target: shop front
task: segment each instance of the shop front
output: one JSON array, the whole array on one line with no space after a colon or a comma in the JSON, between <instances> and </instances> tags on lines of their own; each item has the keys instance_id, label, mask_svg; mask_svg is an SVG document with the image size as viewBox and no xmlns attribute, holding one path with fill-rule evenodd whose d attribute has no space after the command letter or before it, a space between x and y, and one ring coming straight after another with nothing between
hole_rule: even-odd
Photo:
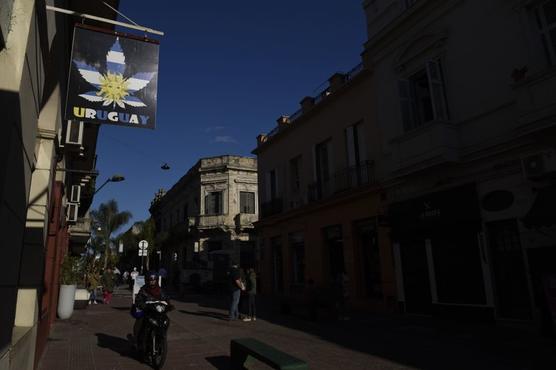
<instances>
[{"instance_id":1,"label":"shop front","mask_svg":"<svg viewBox=\"0 0 556 370\"><path fill-rule=\"evenodd\" d=\"M492 319L492 307L487 303L485 281L484 277L487 270L487 257L482 236L480 211L475 184L468 184L389 205L389 221L392 228L392 237L398 282L399 300L402 310L409 313L450 316L465 319Z\"/></svg>"}]
</instances>

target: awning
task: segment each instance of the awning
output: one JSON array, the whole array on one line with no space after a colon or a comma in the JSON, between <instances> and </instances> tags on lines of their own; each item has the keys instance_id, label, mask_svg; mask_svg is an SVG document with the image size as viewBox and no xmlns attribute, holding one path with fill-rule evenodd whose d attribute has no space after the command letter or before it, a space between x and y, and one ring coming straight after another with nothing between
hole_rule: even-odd
<instances>
[{"instance_id":1,"label":"awning","mask_svg":"<svg viewBox=\"0 0 556 370\"><path fill-rule=\"evenodd\" d=\"M556 225L556 185L552 185L539 190L531 208L523 218L522 221L527 228L548 227Z\"/></svg>"}]
</instances>

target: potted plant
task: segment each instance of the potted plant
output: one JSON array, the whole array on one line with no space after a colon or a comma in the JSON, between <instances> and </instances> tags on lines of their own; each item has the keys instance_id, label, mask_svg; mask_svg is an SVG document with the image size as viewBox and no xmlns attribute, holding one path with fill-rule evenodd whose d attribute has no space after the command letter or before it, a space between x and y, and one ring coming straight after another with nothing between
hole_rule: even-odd
<instances>
[{"instance_id":1,"label":"potted plant","mask_svg":"<svg viewBox=\"0 0 556 370\"><path fill-rule=\"evenodd\" d=\"M77 257L65 256L61 265L60 276L60 288L57 314L60 319L67 319L71 317L74 308L76 285L80 279L79 259Z\"/></svg>"}]
</instances>

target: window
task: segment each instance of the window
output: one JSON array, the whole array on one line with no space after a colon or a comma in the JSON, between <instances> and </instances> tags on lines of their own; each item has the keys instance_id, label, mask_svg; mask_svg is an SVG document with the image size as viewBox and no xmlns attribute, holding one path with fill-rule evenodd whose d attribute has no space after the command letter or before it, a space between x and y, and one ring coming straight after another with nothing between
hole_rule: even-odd
<instances>
[{"instance_id":1,"label":"window","mask_svg":"<svg viewBox=\"0 0 556 370\"><path fill-rule=\"evenodd\" d=\"M268 182L267 185L267 195L269 198L269 200L273 200L277 198L277 183L276 170L272 170L268 172L267 177Z\"/></svg>"},{"instance_id":2,"label":"window","mask_svg":"<svg viewBox=\"0 0 556 370\"><path fill-rule=\"evenodd\" d=\"M292 192L295 193L299 192L300 188L300 174L301 160L301 156L298 156L290 160L290 183Z\"/></svg>"},{"instance_id":3,"label":"window","mask_svg":"<svg viewBox=\"0 0 556 370\"><path fill-rule=\"evenodd\" d=\"M222 204L222 192L209 192L205 197L205 214L208 215L218 215L223 213Z\"/></svg>"},{"instance_id":4,"label":"window","mask_svg":"<svg viewBox=\"0 0 556 370\"><path fill-rule=\"evenodd\" d=\"M305 255L304 240L304 236L302 232L298 232L289 234L289 241L292 253L293 284L303 284L305 280Z\"/></svg>"},{"instance_id":5,"label":"window","mask_svg":"<svg viewBox=\"0 0 556 370\"><path fill-rule=\"evenodd\" d=\"M249 214L254 214L255 212L255 193L253 192L240 192L240 213Z\"/></svg>"},{"instance_id":6,"label":"window","mask_svg":"<svg viewBox=\"0 0 556 370\"><path fill-rule=\"evenodd\" d=\"M184 222L187 221L188 211L188 203L186 203L185 205L184 203L183 210L183 220Z\"/></svg>"},{"instance_id":7,"label":"window","mask_svg":"<svg viewBox=\"0 0 556 370\"><path fill-rule=\"evenodd\" d=\"M180 209L178 209L180 208L176 209L176 223L179 223L180 217L179 218L180 214Z\"/></svg>"},{"instance_id":8,"label":"window","mask_svg":"<svg viewBox=\"0 0 556 370\"><path fill-rule=\"evenodd\" d=\"M363 138L361 134L362 125L359 123L352 126L347 127L345 131L346 145L348 167L357 166L361 161L365 159L363 148Z\"/></svg>"},{"instance_id":9,"label":"window","mask_svg":"<svg viewBox=\"0 0 556 370\"><path fill-rule=\"evenodd\" d=\"M330 140L317 144L315 148L316 171L317 189L317 194L319 200L324 196L330 194L330 175L329 154L329 150Z\"/></svg>"},{"instance_id":10,"label":"window","mask_svg":"<svg viewBox=\"0 0 556 370\"><path fill-rule=\"evenodd\" d=\"M401 80L398 83L402 116L404 131L408 131L434 120L447 120L448 116L444 85L440 62L437 60L431 60L426 63L426 67L411 76L407 79Z\"/></svg>"},{"instance_id":11,"label":"window","mask_svg":"<svg viewBox=\"0 0 556 370\"><path fill-rule=\"evenodd\" d=\"M542 2L535 10L535 16L538 28L541 34L542 42L549 61L552 65L556 65L556 0Z\"/></svg>"}]
</instances>

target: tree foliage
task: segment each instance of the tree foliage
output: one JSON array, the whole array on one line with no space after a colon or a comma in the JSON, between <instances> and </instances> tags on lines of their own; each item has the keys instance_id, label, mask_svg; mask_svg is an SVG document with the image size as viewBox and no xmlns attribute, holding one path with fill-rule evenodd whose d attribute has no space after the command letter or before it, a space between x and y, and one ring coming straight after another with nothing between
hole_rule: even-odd
<instances>
[{"instance_id":1,"label":"tree foliage","mask_svg":"<svg viewBox=\"0 0 556 370\"><path fill-rule=\"evenodd\" d=\"M111 257L112 234L124 225L128 223L132 216L132 214L128 211L124 211L120 212L116 200L112 199L105 203L100 204L97 210L91 211L91 215L95 228L93 231L93 242L98 250L104 252L104 262L103 267L105 270Z\"/></svg>"}]
</instances>

